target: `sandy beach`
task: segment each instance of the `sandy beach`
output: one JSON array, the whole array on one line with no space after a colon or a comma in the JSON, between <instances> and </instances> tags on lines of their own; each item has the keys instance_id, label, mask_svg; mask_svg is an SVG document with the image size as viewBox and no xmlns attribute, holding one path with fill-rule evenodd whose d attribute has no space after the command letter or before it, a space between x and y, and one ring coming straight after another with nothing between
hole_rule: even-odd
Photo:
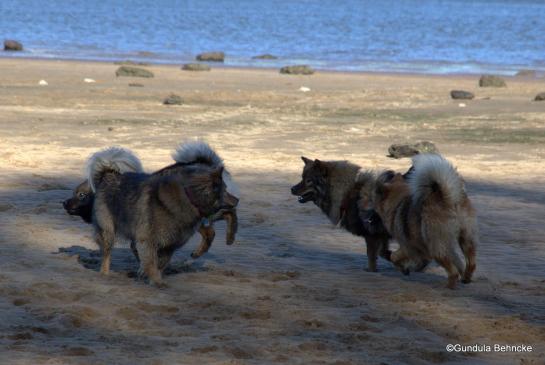
<instances>
[{"instance_id":1,"label":"sandy beach","mask_svg":"<svg viewBox=\"0 0 545 365\"><path fill-rule=\"evenodd\" d=\"M0 59L0 338L0 364L393 364L544 364L545 349L545 102L532 101L536 94L545 91L545 79L506 77L507 88L478 88L478 76L437 76L319 72L311 76L280 75L277 70L213 68L210 72L183 72L179 66L150 66L154 79L115 77L116 65L110 63L9 59ZM411 160L385 157L390 144L431 140L466 179L468 192L478 211L480 234L475 282L452 291L444 288L446 273L434 264L424 272L403 276L387 262L379 260L379 273L367 273L364 240L332 226L315 205L298 203L289 188L300 180L303 156L327 160L346 159L371 169L391 168L406 172ZM198 236L176 253L166 276L167 289L157 289L128 276L138 266L127 246L116 246L111 276L103 278L97 270L100 259L90 226L66 214L60 203L83 178L86 157L100 148L117 145L134 150L149 172L171 163L170 152L186 138L204 137L221 155L241 189L239 232L234 246L225 246L224 222L216 224L218 235L209 253L194 261L190 257ZM446 352L447 344L480 345L531 345L533 352ZM453 88L475 92L475 100L451 100L449 93ZM182 97L183 105L169 107L161 102L172 92Z\"/></svg>"}]
</instances>

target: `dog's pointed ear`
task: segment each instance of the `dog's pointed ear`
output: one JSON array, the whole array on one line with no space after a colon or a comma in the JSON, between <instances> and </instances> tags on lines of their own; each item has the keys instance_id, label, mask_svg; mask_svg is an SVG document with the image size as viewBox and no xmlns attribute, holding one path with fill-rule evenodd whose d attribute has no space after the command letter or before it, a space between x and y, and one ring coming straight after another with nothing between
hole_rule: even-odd
<instances>
[{"instance_id":1,"label":"dog's pointed ear","mask_svg":"<svg viewBox=\"0 0 545 365\"><path fill-rule=\"evenodd\" d=\"M391 181L392 182L403 182L404 180L403 175L399 173L396 173Z\"/></svg>"},{"instance_id":2,"label":"dog's pointed ear","mask_svg":"<svg viewBox=\"0 0 545 365\"><path fill-rule=\"evenodd\" d=\"M217 182L222 180L223 170L224 172L224 168L223 166L219 166L218 168L214 170L211 174L212 181Z\"/></svg>"},{"instance_id":3,"label":"dog's pointed ear","mask_svg":"<svg viewBox=\"0 0 545 365\"><path fill-rule=\"evenodd\" d=\"M301 156L302 161L305 163L305 166L313 163L313 161L312 160L307 158L303 156Z\"/></svg>"},{"instance_id":4,"label":"dog's pointed ear","mask_svg":"<svg viewBox=\"0 0 545 365\"><path fill-rule=\"evenodd\" d=\"M326 163L320 160L316 159L315 158L314 164L319 170L323 176L327 176L328 174L328 167Z\"/></svg>"},{"instance_id":5,"label":"dog's pointed ear","mask_svg":"<svg viewBox=\"0 0 545 365\"><path fill-rule=\"evenodd\" d=\"M375 195L379 197L383 197L385 192L385 183L381 182L378 182L375 187Z\"/></svg>"}]
</instances>

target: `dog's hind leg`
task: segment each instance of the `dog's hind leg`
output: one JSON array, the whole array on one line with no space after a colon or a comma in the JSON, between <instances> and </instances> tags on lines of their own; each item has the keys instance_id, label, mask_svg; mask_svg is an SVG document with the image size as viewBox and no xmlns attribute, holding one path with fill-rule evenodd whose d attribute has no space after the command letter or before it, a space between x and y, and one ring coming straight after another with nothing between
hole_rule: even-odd
<instances>
[{"instance_id":1,"label":"dog's hind leg","mask_svg":"<svg viewBox=\"0 0 545 365\"><path fill-rule=\"evenodd\" d=\"M457 266L450 256L451 255L447 255L440 257L435 257L435 260L448 272L448 277L447 288L451 289L455 289L457 282L459 278L459 270Z\"/></svg>"},{"instance_id":2,"label":"dog's hind leg","mask_svg":"<svg viewBox=\"0 0 545 365\"><path fill-rule=\"evenodd\" d=\"M201 256L208 251L215 237L215 230L211 224L208 226L201 225L198 230L202 237L201 242L199 246L196 250L191 253L191 257L195 259Z\"/></svg>"},{"instance_id":3,"label":"dog's hind leg","mask_svg":"<svg viewBox=\"0 0 545 365\"><path fill-rule=\"evenodd\" d=\"M136 248L136 242L133 240L131 240L130 244L130 248L138 263L140 260L137 249Z\"/></svg>"},{"instance_id":4,"label":"dog's hind leg","mask_svg":"<svg viewBox=\"0 0 545 365\"><path fill-rule=\"evenodd\" d=\"M100 273L104 275L108 275L110 270L111 260L111 252L114 244L115 236L112 231L106 230L101 230L95 233L95 239L101 250L102 260L101 264Z\"/></svg>"},{"instance_id":5,"label":"dog's hind leg","mask_svg":"<svg viewBox=\"0 0 545 365\"><path fill-rule=\"evenodd\" d=\"M380 249L380 253L379 253L381 257L388 261L391 261L391 256L392 252L389 248L389 237L383 237L382 239L382 243Z\"/></svg>"},{"instance_id":6,"label":"dog's hind leg","mask_svg":"<svg viewBox=\"0 0 545 365\"><path fill-rule=\"evenodd\" d=\"M171 247L170 247L166 249L162 249L158 251L158 269L162 272L164 271L166 267L169 263L174 253L175 249L172 245Z\"/></svg>"},{"instance_id":7,"label":"dog's hind leg","mask_svg":"<svg viewBox=\"0 0 545 365\"><path fill-rule=\"evenodd\" d=\"M154 245L153 245L148 242L142 242L138 241L136 246L139 253L140 259L140 274L145 273L147 276L150 283L158 287L164 287L167 285L163 282L161 273L158 267L158 254L157 250Z\"/></svg>"},{"instance_id":8,"label":"dog's hind leg","mask_svg":"<svg viewBox=\"0 0 545 365\"><path fill-rule=\"evenodd\" d=\"M476 240L473 234L465 231L461 231L459 239L459 244L462 251L464 255L466 264L465 269L462 276L462 283L470 283L474 272L476 268Z\"/></svg>"}]
</instances>

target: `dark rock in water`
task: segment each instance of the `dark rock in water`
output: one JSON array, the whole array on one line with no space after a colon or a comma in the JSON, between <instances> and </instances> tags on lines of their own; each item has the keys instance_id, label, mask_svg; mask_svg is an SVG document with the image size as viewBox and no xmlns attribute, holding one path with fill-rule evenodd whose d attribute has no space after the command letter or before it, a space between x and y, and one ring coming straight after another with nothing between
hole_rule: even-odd
<instances>
[{"instance_id":1,"label":"dark rock in water","mask_svg":"<svg viewBox=\"0 0 545 365\"><path fill-rule=\"evenodd\" d=\"M259 55L252 57L252 59L265 60L275 60L279 58L275 56L270 54L261 54L263 55Z\"/></svg>"},{"instance_id":2,"label":"dark rock in water","mask_svg":"<svg viewBox=\"0 0 545 365\"><path fill-rule=\"evenodd\" d=\"M4 50L7 51L21 51L23 50L23 46L20 42L13 40L5 40L4 43Z\"/></svg>"},{"instance_id":3,"label":"dark rock in water","mask_svg":"<svg viewBox=\"0 0 545 365\"><path fill-rule=\"evenodd\" d=\"M537 101L545 101L545 92L544 92L537 94L534 100Z\"/></svg>"},{"instance_id":4,"label":"dark rock in water","mask_svg":"<svg viewBox=\"0 0 545 365\"><path fill-rule=\"evenodd\" d=\"M452 90L450 93L452 99L459 99L470 100L474 98L476 96L472 93L467 91L459 90Z\"/></svg>"},{"instance_id":5,"label":"dark rock in water","mask_svg":"<svg viewBox=\"0 0 545 365\"><path fill-rule=\"evenodd\" d=\"M144 87L144 85L140 83L129 83L128 86L131 87Z\"/></svg>"},{"instance_id":6,"label":"dark rock in water","mask_svg":"<svg viewBox=\"0 0 545 365\"><path fill-rule=\"evenodd\" d=\"M144 62L139 62L128 60L124 60L126 61L118 61L113 63L116 65L120 65L137 66L148 66L151 64Z\"/></svg>"},{"instance_id":7,"label":"dark rock in water","mask_svg":"<svg viewBox=\"0 0 545 365\"><path fill-rule=\"evenodd\" d=\"M4 204L0 203L0 212L4 212L10 210L14 208L14 206L10 204Z\"/></svg>"},{"instance_id":8,"label":"dark rock in water","mask_svg":"<svg viewBox=\"0 0 545 365\"><path fill-rule=\"evenodd\" d=\"M479 86L482 87L505 87L507 86L505 82L502 78L499 77L494 75L482 75L479 81Z\"/></svg>"},{"instance_id":9,"label":"dark rock in water","mask_svg":"<svg viewBox=\"0 0 545 365\"><path fill-rule=\"evenodd\" d=\"M206 64L194 63L188 63L190 64L185 64L182 66L182 70L191 71L209 71L211 70L210 66Z\"/></svg>"},{"instance_id":10,"label":"dark rock in water","mask_svg":"<svg viewBox=\"0 0 545 365\"><path fill-rule=\"evenodd\" d=\"M225 56L224 52L207 52L197 55L196 59L199 61L221 62L224 62Z\"/></svg>"},{"instance_id":11,"label":"dark rock in water","mask_svg":"<svg viewBox=\"0 0 545 365\"><path fill-rule=\"evenodd\" d=\"M293 74L306 75L310 75L314 73L314 70L310 67L306 65L297 65L293 66L286 66L281 68L280 71L281 74Z\"/></svg>"},{"instance_id":12,"label":"dark rock in water","mask_svg":"<svg viewBox=\"0 0 545 365\"><path fill-rule=\"evenodd\" d=\"M181 105L182 103L182 99L180 96L173 94L169 95L163 102L164 105Z\"/></svg>"},{"instance_id":13,"label":"dark rock in water","mask_svg":"<svg viewBox=\"0 0 545 365\"><path fill-rule=\"evenodd\" d=\"M153 78L154 74L150 71L140 68L128 66L120 66L116 71L116 76L132 77L136 77Z\"/></svg>"},{"instance_id":14,"label":"dark rock in water","mask_svg":"<svg viewBox=\"0 0 545 365\"><path fill-rule=\"evenodd\" d=\"M394 144L390 146L388 150L389 154L388 158L389 157L397 159L405 157L411 157L418 154L425 153L432 153L439 154L439 151L433 143L427 141L423 141L415 144Z\"/></svg>"},{"instance_id":15,"label":"dark rock in water","mask_svg":"<svg viewBox=\"0 0 545 365\"><path fill-rule=\"evenodd\" d=\"M535 77L537 76L537 72L534 70L525 69L517 72L515 76L520 77Z\"/></svg>"}]
</instances>

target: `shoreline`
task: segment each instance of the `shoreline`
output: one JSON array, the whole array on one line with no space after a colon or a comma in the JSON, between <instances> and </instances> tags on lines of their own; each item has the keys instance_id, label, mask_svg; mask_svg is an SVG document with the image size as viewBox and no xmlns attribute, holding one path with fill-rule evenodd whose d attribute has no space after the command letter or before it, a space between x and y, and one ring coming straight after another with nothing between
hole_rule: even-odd
<instances>
[{"instance_id":1,"label":"shoreline","mask_svg":"<svg viewBox=\"0 0 545 365\"><path fill-rule=\"evenodd\" d=\"M134 65L134 67L152 67L156 66L175 67L180 67L184 64L189 63L199 63L208 64L213 69L267 70L274 70L279 71L280 67L295 65L302 65L307 63L301 62L283 62L278 66L263 65L263 67L247 65L231 65L219 62L202 62L195 59L176 63L168 61L162 62L158 62L137 56L133 57L120 58L115 60L86 59L57 57L53 58L34 56L6 56L4 51L0 51L0 60L25 60L51 62L64 62L100 64L113 64L117 62L130 61L147 63L147 66ZM351 74L374 75L396 75L440 77L472 77L487 74L492 74L508 78L521 78L538 80L545 79L545 69L542 69L522 66L516 67L519 71L528 70L536 72L534 76L520 76L516 74L507 74L499 72L488 71L472 72L430 72L383 70L345 70L330 68L319 68L309 65L314 69L316 73ZM273 61L279 63L281 59Z\"/></svg>"}]
</instances>

